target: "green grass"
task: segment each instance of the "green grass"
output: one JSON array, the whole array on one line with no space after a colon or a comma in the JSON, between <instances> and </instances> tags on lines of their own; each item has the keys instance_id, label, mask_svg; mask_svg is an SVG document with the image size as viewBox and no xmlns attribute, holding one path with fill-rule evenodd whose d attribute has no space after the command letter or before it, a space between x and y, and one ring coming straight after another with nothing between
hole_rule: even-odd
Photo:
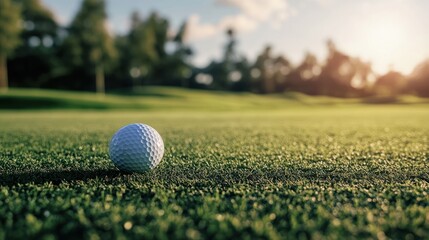
<instances>
[{"instance_id":1,"label":"green grass","mask_svg":"<svg viewBox=\"0 0 429 240\"><path fill-rule=\"evenodd\" d=\"M132 91L119 91L109 92L106 96L102 97L89 92L85 93L79 92L32 89L11 89L7 94L0 94L0 109L78 109L97 110L126 109L133 110L137 109L144 110L206 110L217 111L234 110L259 110L292 108L306 106L327 106L340 105L344 106L355 105L359 103L375 104L380 103L421 104L428 104L429 100L410 96L404 96L396 98L341 99L320 96L318 97L312 97L297 93L276 94L268 96L264 96L248 93L239 93L193 90L188 90L180 88L156 87L145 87L136 89Z\"/></svg>"},{"instance_id":2,"label":"green grass","mask_svg":"<svg viewBox=\"0 0 429 240\"><path fill-rule=\"evenodd\" d=\"M268 111L258 110L240 112L232 111L97 111L0 111L0 239L50 238L71 239L115 239L123 237L142 239L158 238L171 239L186 239L327 238L410 239L429 238L429 105L407 105L369 106L356 103L329 107L318 105L301 106L293 100L282 100L295 107ZM118 172L108 157L108 141L118 128L131 122L145 122L158 129L165 141L166 153L161 163L154 171L143 174L127 174ZM235 106L242 106L249 103L235 102ZM159 102L163 96L151 96ZM260 101L277 101L276 97ZM253 96L242 96L251 100Z\"/></svg>"}]
</instances>

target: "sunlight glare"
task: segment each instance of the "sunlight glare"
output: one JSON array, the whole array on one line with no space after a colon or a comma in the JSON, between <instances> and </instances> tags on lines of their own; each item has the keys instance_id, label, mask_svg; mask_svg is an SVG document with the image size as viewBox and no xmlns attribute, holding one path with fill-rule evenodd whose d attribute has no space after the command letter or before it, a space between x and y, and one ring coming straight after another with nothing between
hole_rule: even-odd
<instances>
[{"instance_id":1,"label":"sunlight glare","mask_svg":"<svg viewBox=\"0 0 429 240\"><path fill-rule=\"evenodd\" d=\"M393 65L394 61L399 59L401 54L407 41L407 28L405 27L404 20L397 16L392 16L378 15L377 17L368 19L367 23L362 26L366 29L362 31L363 38L366 38L366 46L363 46L370 55L370 58L379 62L383 62L385 71L392 67L402 67Z\"/></svg>"}]
</instances>

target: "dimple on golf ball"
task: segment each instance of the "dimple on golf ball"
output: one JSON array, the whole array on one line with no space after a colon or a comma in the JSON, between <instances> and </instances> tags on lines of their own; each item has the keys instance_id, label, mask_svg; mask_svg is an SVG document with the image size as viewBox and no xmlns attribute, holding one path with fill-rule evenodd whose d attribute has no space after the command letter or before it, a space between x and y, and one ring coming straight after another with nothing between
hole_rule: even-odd
<instances>
[{"instance_id":1,"label":"dimple on golf ball","mask_svg":"<svg viewBox=\"0 0 429 240\"><path fill-rule=\"evenodd\" d=\"M159 133L153 128L147 125L139 123L134 123L123 127L116 132L112 138L109 147L109 153L112 161L119 170L130 172L145 172L154 168L160 163L164 153L164 143Z\"/></svg>"}]
</instances>

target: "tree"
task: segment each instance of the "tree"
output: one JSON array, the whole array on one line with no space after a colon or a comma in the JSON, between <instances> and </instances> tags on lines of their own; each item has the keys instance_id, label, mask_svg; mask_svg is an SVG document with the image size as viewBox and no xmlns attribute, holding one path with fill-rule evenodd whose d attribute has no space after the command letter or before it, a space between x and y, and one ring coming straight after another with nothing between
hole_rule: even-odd
<instances>
[{"instance_id":1,"label":"tree","mask_svg":"<svg viewBox=\"0 0 429 240\"><path fill-rule=\"evenodd\" d=\"M375 75L372 70L371 64L363 61L358 58L350 56L338 50L332 40L328 40L327 44L328 52L328 56L325 64L322 69L320 76L318 77L317 86L315 94L319 94L340 97L361 97L369 95L369 88L368 90L369 83L375 79Z\"/></svg>"},{"instance_id":2,"label":"tree","mask_svg":"<svg viewBox=\"0 0 429 240\"><path fill-rule=\"evenodd\" d=\"M232 68L232 64L233 66L235 62L237 62L238 55L236 50L237 42L234 29L230 28L226 30L226 32L228 40L226 45L225 48L224 54L223 61L227 66L227 67Z\"/></svg>"},{"instance_id":3,"label":"tree","mask_svg":"<svg viewBox=\"0 0 429 240\"><path fill-rule=\"evenodd\" d=\"M220 62L212 61L207 68L207 72L213 77L213 88L220 90L225 90L229 89L237 82L241 80L242 74L238 71L237 66L240 60L240 58L237 53L236 48L237 42L235 36L235 30L229 27L226 31L227 38L227 42L224 48L224 52L222 60Z\"/></svg>"},{"instance_id":4,"label":"tree","mask_svg":"<svg viewBox=\"0 0 429 240\"><path fill-rule=\"evenodd\" d=\"M20 22L21 19L19 7L10 0L1 0L0 3L0 90L7 91L8 87L7 61L7 58L19 44L19 35L21 31Z\"/></svg>"},{"instance_id":5,"label":"tree","mask_svg":"<svg viewBox=\"0 0 429 240\"><path fill-rule=\"evenodd\" d=\"M387 97L394 97L404 92L406 85L406 78L401 73L396 71L390 70L390 71L383 75L377 78L377 80L374 85L373 88L375 92L378 96Z\"/></svg>"},{"instance_id":6,"label":"tree","mask_svg":"<svg viewBox=\"0 0 429 240\"><path fill-rule=\"evenodd\" d=\"M72 65L75 67L83 69L92 68L91 75L95 73L95 84L97 93L104 94L105 88L105 81L104 77L106 66L112 63L112 62L116 56L116 50L112 38L109 34L106 27L106 20L107 16L105 8L105 4L104 0L84 0L79 11L73 20L69 28L69 35L64 41L64 48L67 52L67 57Z\"/></svg>"},{"instance_id":7,"label":"tree","mask_svg":"<svg viewBox=\"0 0 429 240\"><path fill-rule=\"evenodd\" d=\"M151 59L151 69L149 73L149 77L150 83L155 84L163 84L164 80L169 78L170 73L165 70L170 65L169 61L171 61L166 51L166 45L169 39L169 35L168 33L169 27L169 23L167 19L161 16L157 12L152 12L145 22L144 26L146 30L154 40L151 44L151 46L154 50L155 54L153 55L153 59Z\"/></svg>"},{"instance_id":8,"label":"tree","mask_svg":"<svg viewBox=\"0 0 429 240\"><path fill-rule=\"evenodd\" d=\"M116 44L121 51L120 64L119 68L122 76L122 79L132 83L133 87L145 84L155 84L179 86L189 87L188 80L192 73L189 61L192 51L186 43L187 25L186 21L182 24L176 34L173 37L169 32L169 21L155 12L151 13L147 18L143 19L137 11L131 14L131 25L128 34L116 38Z\"/></svg>"},{"instance_id":9,"label":"tree","mask_svg":"<svg viewBox=\"0 0 429 240\"><path fill-rule=\"evenodd\" d=\"M151 73L154 63L158 61L158 54L155 48L156 38L154 30L147 26L147 22L143 20L138 12L133 12L131 16L131 24L129 33L125 36L116 38L117 48L121 51L120 62L120 72L128 79L131 77L132 86L135 87L142 84L144 79L148 77Z\"/></svg>"},{"instance_id":10,"label":"tree","mask_svg":"<svg viewBox=\"0 0 429 240\"><path fill-rule=\"evenodd\" d=\"M319 75L321 72L321 68L315 55L309 52L307 52L303 60L292 72L290 76L290 80L287 84L287 88L294 91L298 91L303 92L309 94L317 94L318 83Z\"/></svg>"},{"instance_id":11,"label":"tree","mask_svg":"<svg viewBox=\"0 0 429 240\"><path fill-rule=\"evenodd\" d=\"M352 62L353 70L354 74L350 83L353 91L353 95L362 97L370 95L370 90L371 85L376 79L376 75L372 69L371 63L360 60L362 59L357 58L353 58L351 62Z\"/></svg>"},{"instance_id":12,"label":"tree","mask_svg":"<svg viewBox=\"0 0 429 240\"><path fill-rule=\"evenodd\" d=\"M257 74L253 74L253 75L257 76L257 81L258 85L257 87L259 91L259 92L267 94L268 93L273 93L275 89L275 83L273 78L274 72L274 60L272 56L272 50L271 46L267 45L264 49L260 55L258 56L254 65L254 69L252 71L259 73Z\"/></svg>"},{"instance_id":13,"label":"tree","mask_svg":"<svg viewBox=\"0 0 429 240\"><path fill-rule=\"evenodd\" d=\"M60 66L60 62L56 56L58 47L59 39L58 35L59 27L55 20L53 13L41 3L41 0L14 0L19 3L22 10L23 26L23 30L21 33L22 44L17 48L13 57L9 63L9 72L13 80L12 84L19 86L25 86L38 87L47 83L51 79L59 74Z\"/></svg>"},{"instance_id":14,"label":"tree","mask_svg":"<svg viewBox=\"0 0 429 240\"><path fill-rule=\"evenodd\" d=\"M235 69L234 71L230 73L230 75L229 79L236 80L232 82L231 90L234 91L250 91L252 86L252 82L251 71L252 64L243 56L239 58L235 64Z\"/></svg>"},{"instance_id":15,"label":"tree","mask_svg":"<svg viewBox=\"0 0 429 240\"><path fill-rule=\"evenodd\" d=\"M292 65L288 59L281 55L274 59L273 64L273 79L275 87L275 92L284 92L286 88L289 77L292 70Z\"/></svg>"},{"instance_id":16,"label":"tree","mask_svg":"<svg viewBox=\"0 0 429 240\"><path fill-rule=\"evenodd\" d=\"M167 54L165 50L165 46L168 40L168 37L169 23L167 19L160 16L157 12L152 12L147 20L147 28L149 28L154 33L156 41L154 42L154 46L157 53L159 59L160 59L164 58Z\"/></svg>"},{"instance_id":17,"label":"tree","mask_svg":"<svg viewBox=\"0 0 429 240\"><path fill-rule=\"evenodd\" d=\"M408 85L407 87L409 92L415 93L419 96L424 97L429 97L429 58L416 66L412 73L409 77L408 81Z\"/></svg>"},{"instance_id":18,"label":"tree","mask_svg":"<svg viewBox=\"0 0 429 240\"><path fill-rule=\"evenodd\" d=\"M188 30L187 26L187 22L185 20L180 27L177 33L172 40L172 42L174 45L174 50L172 54L168 58L169 67L170 71L166 71L171 73L167 80L167 85L173 85L185 87L189 87L189 78L192 72L191 67L189 60L193 53L192 49L186 44L186 39Z\"/></svg>"}]
</instances>

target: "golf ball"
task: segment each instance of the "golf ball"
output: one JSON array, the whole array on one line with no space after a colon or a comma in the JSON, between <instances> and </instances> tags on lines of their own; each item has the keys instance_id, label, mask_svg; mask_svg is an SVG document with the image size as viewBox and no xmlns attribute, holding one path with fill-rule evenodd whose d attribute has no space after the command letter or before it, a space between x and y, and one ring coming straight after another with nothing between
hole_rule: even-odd
<instances>
[{"instance_id":1,"label":"golf ball","mask_svg":"<svg viewBox=\"0 0 429 240\"><path fill-rule=\"evenodd\" d=\"M153 128L147 125L139 123L134 123L123 127L116 132L112 138L109 147L109 152L111 159L118 169L129 172L145 172L154 168L159 164L163 156L164 150L164 144L162 139L158 132Z\"/></svg>"}]
</instances>

